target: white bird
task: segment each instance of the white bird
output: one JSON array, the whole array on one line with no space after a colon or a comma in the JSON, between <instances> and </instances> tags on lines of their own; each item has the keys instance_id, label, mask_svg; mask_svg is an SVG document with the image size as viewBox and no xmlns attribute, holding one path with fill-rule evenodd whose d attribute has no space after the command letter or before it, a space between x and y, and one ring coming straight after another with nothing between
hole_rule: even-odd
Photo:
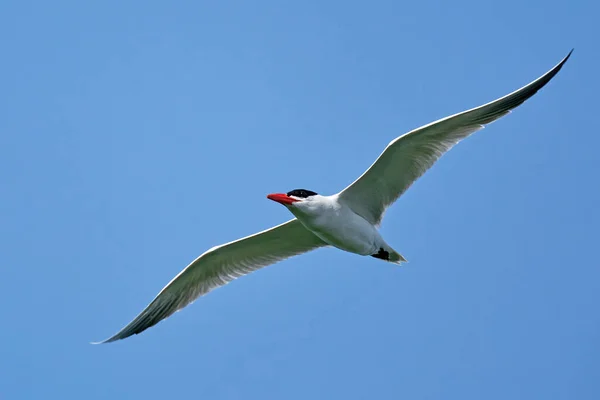
<instances>
[{"instance_id":1,"label":"white bird","mask_svg":"<svg viewBox=\"0 0 600 400\"><path fill-rule=\"evenodd\" d=\"M446 152L461 140L508 113L531 97L554 77L571 55L572 49L567 56L548 72L536 80L512 93L482 106L444 118L409 132L391 141L383 152L364 174L339 193L329 196L323 196L305 189L298 189L285 193L269 194L268 198L285 206L295 217L285 223L247 237L209 249L190 264L165 286L150 304L132 321L116 334L100 343L112 342L140 333L193 302L197 298L239 277L266 266L296 255L329 245L356 254L375 257L390 262L399 264L407 260L383 239L377 228L381 221L385 210Z\"/></svg>"}]
</instances>

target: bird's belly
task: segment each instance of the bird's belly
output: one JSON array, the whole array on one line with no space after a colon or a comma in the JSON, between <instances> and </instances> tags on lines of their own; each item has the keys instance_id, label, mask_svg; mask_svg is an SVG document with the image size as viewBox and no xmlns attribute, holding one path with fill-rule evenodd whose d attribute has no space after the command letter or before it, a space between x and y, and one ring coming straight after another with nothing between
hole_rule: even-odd
<instances>
[{"instance_id":1,"label":"bird's belly","mask_svg":"<svg viewBox=\"0 0 600 400\"><path fill-rule=\"evenodd\" d=\"M346 251L362 255L368 255L375 254L379 248L380 236L376 229L369 223L361 217L353 213L344 214L308 221L303 224L316 235L327 243L333 246Z\"/></svg>"}]
</instances>

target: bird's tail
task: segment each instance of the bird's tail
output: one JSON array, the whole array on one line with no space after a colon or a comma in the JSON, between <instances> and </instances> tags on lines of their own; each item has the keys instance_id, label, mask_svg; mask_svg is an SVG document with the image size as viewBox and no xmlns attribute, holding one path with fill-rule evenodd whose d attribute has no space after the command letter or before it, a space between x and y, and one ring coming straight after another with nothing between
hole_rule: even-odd
<instances>
[{"instance_id":1,"label":"bird's tail","mask_svg":"<svg viewBox=\"0 0 600 400\"><path fill-rule=\"evenodd\" d=\"M392 249L390 249L391 251L389 254L389 259L386 261L392 262L398 264L400 264L407 261L401 254L396 251Z\"/></svg>"}]
</instances>

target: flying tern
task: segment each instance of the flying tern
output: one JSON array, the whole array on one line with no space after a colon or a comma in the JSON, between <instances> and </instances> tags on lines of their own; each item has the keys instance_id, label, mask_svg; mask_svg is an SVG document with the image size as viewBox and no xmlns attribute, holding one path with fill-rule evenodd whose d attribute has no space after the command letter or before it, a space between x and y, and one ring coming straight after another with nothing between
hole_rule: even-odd
<instances>
[{"instance_id":1,"label":"flying tern","mask_svg":"<svg viewBox=\"0 0 600 400\"><path fill-rule=\"evenodd\" d=\"M295 217L291 220L253 235L211 248L197 258L168 283L142 312L119 332L101 343L113 342L143 332L210 291L248 273L277 262L321 247L330 246L359 255L370 256L389 262L399 264L407 260L385 241L378 230L385 210L446 152L460 141L510 112L531 97L556 75L571 55L572 51L545 75L527 85L499 99L478 107L436 121L409 132L392 140L377 159L360 177L339 193L327 197L305 189L298 189L283 193L268 194L267 198L284 205Z\"/></svg>"}]
</instances>

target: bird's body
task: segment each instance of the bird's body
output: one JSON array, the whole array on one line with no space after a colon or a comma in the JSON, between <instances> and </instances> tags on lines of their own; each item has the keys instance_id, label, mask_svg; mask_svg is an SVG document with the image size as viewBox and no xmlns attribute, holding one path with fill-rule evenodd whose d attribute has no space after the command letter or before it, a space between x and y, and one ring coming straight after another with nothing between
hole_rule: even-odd
<instances>
[{"instance_id":1,"label":"bird's body","mask_svg":"<svg viewBox=\"0 0 600 400\"><path fill-rule=\"evenodd\" d=\"M393 256L382 259L398 263L405 260L386 243L375 226L356 213L336 195L328 196L317 195L312 196L303 202L299 202L297 206L289 208L290 210L302 224L305 227L326 243L342 250L361 255L376 255L385 252Z\"/></svg>"},{"instance_id":2,"label":"bird's body","mask_svg":"<svg viewBox=\"0 0 600 400\"><path fill-rule=\"evenodd\" d=\"M571 52L561 62L541 77L520 89L488 104L444 118L414 130L394 139L365 173L338 194L324 197L306 189L298 189L285 193L272 194L267 197L286 206L295 218L283 224L247 237L209 249L195 260L176 276L136 318L115 335L103 342L111 342L139 333L156 324L210 291L252 271L296 255L330 245L349 252L365 256L371 256L394 263L400 263L406 260L386 243L377 229L387 208L445 153L461 140L508 113L531 97L555 76L569 57Z\"/></svg>"}]
</instances>

